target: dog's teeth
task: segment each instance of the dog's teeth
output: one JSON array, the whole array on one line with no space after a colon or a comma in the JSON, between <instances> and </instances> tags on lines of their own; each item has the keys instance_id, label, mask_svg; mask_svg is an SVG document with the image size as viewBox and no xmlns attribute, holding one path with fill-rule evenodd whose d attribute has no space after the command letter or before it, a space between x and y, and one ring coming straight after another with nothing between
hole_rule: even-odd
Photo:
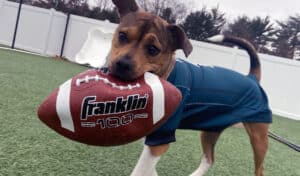
<instances>
[{"instance_id":1,"label":"dog's teeth","mask_svg":"<svg viewBox=\"0 0 300 176\"><path fill-rule=\"evenodd\" d=\"M208 41L215 42L222 42L224 39L224 35L217 35L207 38Z\"/></svg>"}]
</instances>

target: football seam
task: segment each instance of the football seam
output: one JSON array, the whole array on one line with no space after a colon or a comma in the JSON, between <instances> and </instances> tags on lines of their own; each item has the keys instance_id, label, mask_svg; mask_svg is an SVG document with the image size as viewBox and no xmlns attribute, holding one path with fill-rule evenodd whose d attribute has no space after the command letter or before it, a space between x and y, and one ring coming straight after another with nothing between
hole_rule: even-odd
<instances>
[{"instance_id":1,"label":"football seam","mask_svg":"<svg viewBox=\"0 0 300 176\"><path fill-rule=\"evenodd\" d=\"M134 85L129 84L126 86L117 85L116 83L112 82L108 79L106 78L104 78L98 75L92 76L91 76L88 75L81 79L79 78L76 79L76 86L78 87L83 83L89 83L91 81L97 81L95 82L101 81L105 84L110 85L114 88L121 90L131 90L135 88L139 88L142 86L138 83L137 83Z\"/></svg>"}]
</instances>

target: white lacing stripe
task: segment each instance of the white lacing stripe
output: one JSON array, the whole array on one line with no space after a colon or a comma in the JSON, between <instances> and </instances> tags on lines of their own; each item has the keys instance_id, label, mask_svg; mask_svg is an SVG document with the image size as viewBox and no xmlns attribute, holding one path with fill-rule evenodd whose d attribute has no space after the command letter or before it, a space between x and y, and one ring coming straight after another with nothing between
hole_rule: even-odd
<instances>
[{"instance_id":1,"label":"white lacing stripe","mask_svg":"<svg viewBox=\"0 0 300 176\"><path fill-rule=\"evenodd\" d=\"M146 72L144 75L144 78L147 85L151 88L153 95L153 124L155 124L162 119L165 114L165 95L163 86L158 76L155 75L151 73Z\"/></svg>"},{"instance_id":2,"label":"white lacing stripe","mask_svg":"<svg viewBox=\"0 0 300 176\"><path fill-rule=\"evenodd\" d=\"M80 79L80 78L76 80L76 86L80 86L83 83L89 83L91 81L97 81L95 82L101 81L112 86L114 88L122 90L128 90L126 89L130 90L135 88L139 88L142 86L138 83L137 83L134 85L129 84L125 86L117 85L116 83L112 82L106 78L99 76L100 75L92 76L86 75L84 78Z\"/></svg>"},{"instance_id":3,"label":"white lacing stripe","mask_svg":"<svg viewBox=\"0 0 300 176\"><path fill-rule=\"evenodd\" d=\"M71 84L71 80L69 80L67 81L59 87L56 103L56 110L62 127L69 130L73 132L75 131L71 113L70 110L70 102Z\"/></svg>"}]
</instances>

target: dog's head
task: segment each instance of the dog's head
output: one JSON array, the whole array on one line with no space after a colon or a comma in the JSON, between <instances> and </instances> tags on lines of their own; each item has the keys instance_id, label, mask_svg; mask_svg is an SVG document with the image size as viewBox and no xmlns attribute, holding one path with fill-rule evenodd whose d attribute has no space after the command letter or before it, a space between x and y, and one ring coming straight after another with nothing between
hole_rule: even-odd
<instances>
[{"instance_id":1,"label":"dog's head","mask_svg":"<svg viewBox=\"0 0 300 176\"><path fill-rule=\"evenodd\" d=\"M157 16L146 12L139 8L135 0L112 0L118 9L121 20L119 25L115 32L112 42L112 47L108 59L108 67L111 73L123 80L129 81L138 78L146 72L151 72L163 77L169 68L174 58L174 52L178 49L182 49L187 57L192 52L192 46L183 30L178 26L169 24L164 20Z\"/></svg>"}]
</instances>

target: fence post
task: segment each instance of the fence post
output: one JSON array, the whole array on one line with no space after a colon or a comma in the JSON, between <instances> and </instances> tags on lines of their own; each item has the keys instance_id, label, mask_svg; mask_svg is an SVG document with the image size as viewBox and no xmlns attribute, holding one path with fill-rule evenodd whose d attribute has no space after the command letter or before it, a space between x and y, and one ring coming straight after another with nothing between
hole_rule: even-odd
<instances>
[{"instance_id":1,"label":"fence post","mask_svg":"<svg viewBox=\"0 0 300 176\"><path fill-rule=\"evenodd\" d=\"M50 20L48 26L47 34L46 39L44 44L43 55L47 55L47 52L49 44L49 40L52 29L53 20L54 14L56 10L52 8L51 8L49 12L50 18Z\"/></svg>"},{"instance_id":2,"label":"fence post","mask_svg":"<svg viewBox=\"0 0 300 176\"><path fill-rule=\"evenodd\" d=\"M70 17L71 14L69 13L67 13L67 16L65 28L63 39L63 41L61 49L60 57L63 57L63 55L65 44L67 34L69 25Z\"/></svg>"},{"instance_id":3,"label":"fence post","mask_svg":"<svg viewBox=\"0 0 300 176\"><path fill-rule=\"evenodd\" d=\"M16 21L14 34L11 48L14 49L15 47L15 42L17 34L19 22L21 12L23 1L24 0L20 0L19 5L17 17Z\"/></svg>"}]
</instances>

